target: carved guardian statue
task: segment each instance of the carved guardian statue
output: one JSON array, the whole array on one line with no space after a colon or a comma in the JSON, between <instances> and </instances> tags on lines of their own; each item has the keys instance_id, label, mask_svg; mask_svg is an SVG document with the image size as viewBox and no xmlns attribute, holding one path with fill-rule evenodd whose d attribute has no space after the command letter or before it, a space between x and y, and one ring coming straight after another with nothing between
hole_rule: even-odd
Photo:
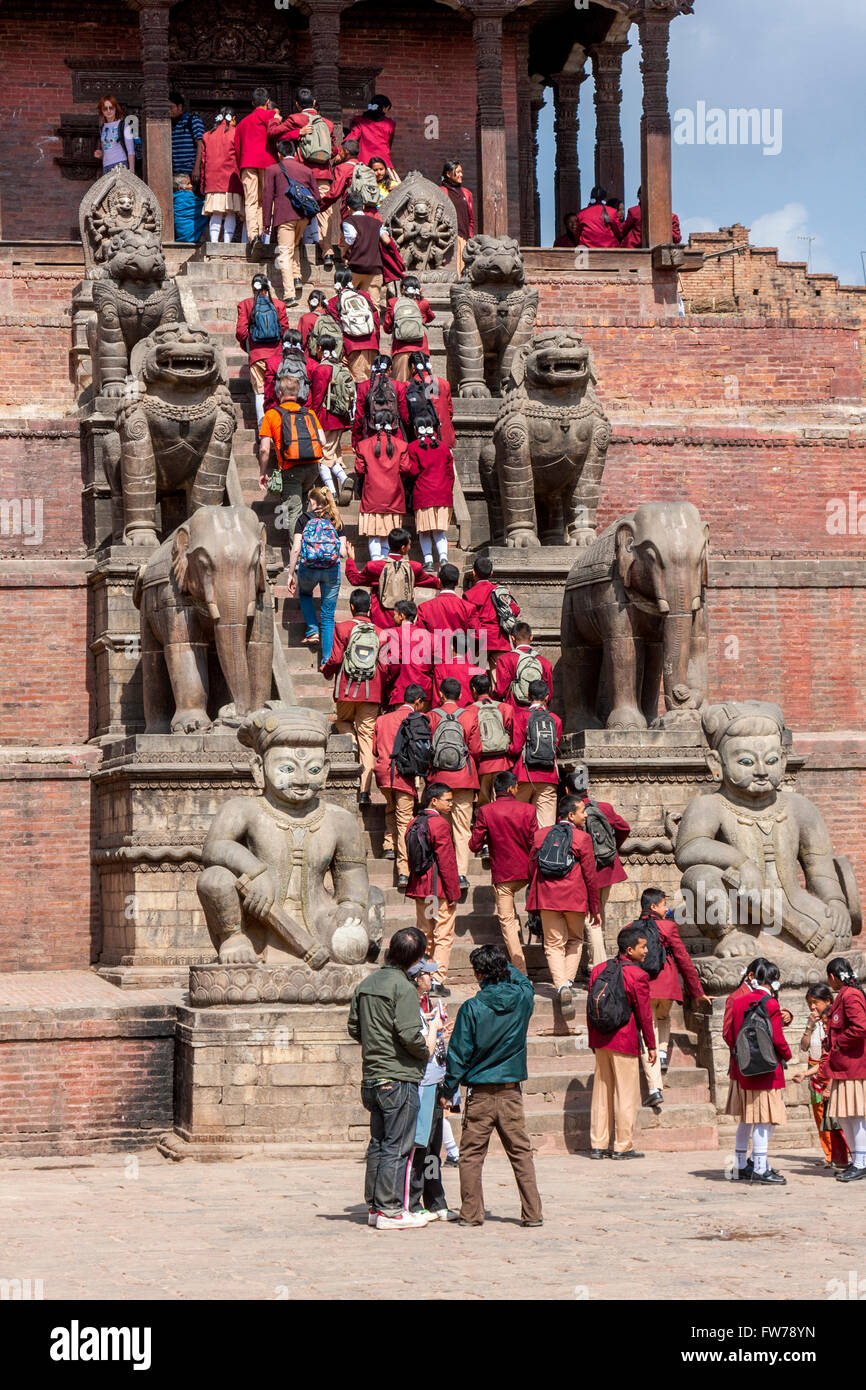
<instances>
[{"instance_id":1,"label":"carved guardian statue","mask_svg":"<svg viewBox=\"0 0 866 1390\"><path fill-rule=\"evenodd\" d=\"M515 356L530 338L538 308L538 292L529 288L519 244L511 238L480 235L469 239L464 250L464 269L461 278L452 286L450 294L453 321L446 338L449 380L461 397L485 398L502 394L507 387Z\"/></svg>"}]
</instances>

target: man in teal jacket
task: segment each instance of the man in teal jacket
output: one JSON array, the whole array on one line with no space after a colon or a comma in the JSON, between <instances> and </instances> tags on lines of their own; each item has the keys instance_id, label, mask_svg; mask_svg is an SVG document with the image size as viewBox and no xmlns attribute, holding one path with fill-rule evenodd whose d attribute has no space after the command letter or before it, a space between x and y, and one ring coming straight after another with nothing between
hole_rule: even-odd
<instances>
[{"instance_id":1,"label":"man in teal jacket","mask_svg":"<svg viewBox=\"0 0 866 1390\"><path fill-rule=\"evenodd\" d=\"M502 947L491 945L475 948L469 959L481 988L478 994L460 1006L448 1050L446 1075L441 1085L442 1096L450 1098L461 1083L468 1086L460 1145L461 1225L482 1225L484 1218L482 1171L492 1132L496 1129L512 1167L521 1199L522 1226L542 1225L542 1210L525 1118L520 1083L527 1078L527 1032L534 1005L534 989L527 978L511 966Z\"/></svg>"}]
</instances>

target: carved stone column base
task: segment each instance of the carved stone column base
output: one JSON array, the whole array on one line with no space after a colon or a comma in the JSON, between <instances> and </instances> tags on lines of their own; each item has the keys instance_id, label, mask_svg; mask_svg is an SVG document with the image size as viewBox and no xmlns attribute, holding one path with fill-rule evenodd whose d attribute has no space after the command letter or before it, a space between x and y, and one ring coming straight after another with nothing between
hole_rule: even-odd
<instances>
[{"instance_id":1,"label":"carved stone column base","mask_svg":"<svg viewBox=\"0 0 866 1390\"><path fill-rule=\"evenodd\" d=\"M212 964L191 966L189 973L189 997L191 1006L202 1008L210 1006L267 1003L335 1004L348 1002L355 987L370 970L370 966L330 963L317 972L299 960L280 965L266 964Z\"/></svg>"}]
</instances>

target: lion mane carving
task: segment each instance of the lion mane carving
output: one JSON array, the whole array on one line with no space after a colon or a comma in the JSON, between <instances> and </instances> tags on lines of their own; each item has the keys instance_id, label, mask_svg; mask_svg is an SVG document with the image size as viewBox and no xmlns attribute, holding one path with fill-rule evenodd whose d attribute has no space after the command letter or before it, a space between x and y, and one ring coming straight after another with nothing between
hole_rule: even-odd
<instances>
[{"instance_id":1,"label":"lion mane carving","mask_svg":"<svg viewBox=\"0 0 866 1390\"><path fill-rule=\"evenodd\" d=\"M163 324L181 322L184 317L176 281L166 276L166 267L158 236L146 226L115 231L101 247L101 263L105 275L93 282L93 299L96 312L96 377L98 393L110 397L122 397L129 369L130 355L135 345Z\"/></svg>"},{"instance_id":2,"label":"lion mane carving","mask_svg":"<svg viewBox=\"0 0 866 1390\"><path fill-rule=\"evenodd\" d=\"M594 390L596 378L593 354L576 333L557 330L536 332L512 356L509 387L495 422L492 442L484 446L480 460L480 476L489 508L492 542L514 547L542 545L585 545L594 541L598 495L612 429Z\"/></svg>"},{"instance_id":3,"label":"lion mane carving","mask_svg":"<svg viewBox=\"0 0 866 1390\"><path fill-rule=\"evenodd\" d=\"M528 340L532 332L538 305L538 292L527 286L525 269L518 242L510 238L481 235L469 239L464 250L464 269L461 278L452 286L450 294L453 322L447 337L449 376L460 397L485 398L502 394L508 381L515 356Z\"/></svg>"}]
</instances>

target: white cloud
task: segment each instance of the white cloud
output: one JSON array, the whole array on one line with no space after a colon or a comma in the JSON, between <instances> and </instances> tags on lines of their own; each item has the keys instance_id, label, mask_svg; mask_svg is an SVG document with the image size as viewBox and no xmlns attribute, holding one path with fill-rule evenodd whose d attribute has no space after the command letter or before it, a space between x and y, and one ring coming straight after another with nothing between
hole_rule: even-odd
<instances>
[{"instance_id":1,"label":"white cloud","mask_svg":"<svg viewBox=\"0 0 866 1390\"><path fill-rule=\"evenodd\" d=\"M692 233L712 232L718 230L717 224L713 220L702 217L696 216L681 219L681 233L685 242Z\"/></svg>"},{"instance_id":2,"label":"white cloud","mask_svg":"<svg viewBox=\"0 0 866 1390\"><path fill-rule=\"evenodd\" d=\"M780 261L808 261L810 242L802 239L810 234L807 208L800 202L790 202L780 209L760 215L751 222L750 243L755 246L778 247ZM824 246L823 238L816 235L811 245L813 267Z\"/></svg>"}]
</instances>

